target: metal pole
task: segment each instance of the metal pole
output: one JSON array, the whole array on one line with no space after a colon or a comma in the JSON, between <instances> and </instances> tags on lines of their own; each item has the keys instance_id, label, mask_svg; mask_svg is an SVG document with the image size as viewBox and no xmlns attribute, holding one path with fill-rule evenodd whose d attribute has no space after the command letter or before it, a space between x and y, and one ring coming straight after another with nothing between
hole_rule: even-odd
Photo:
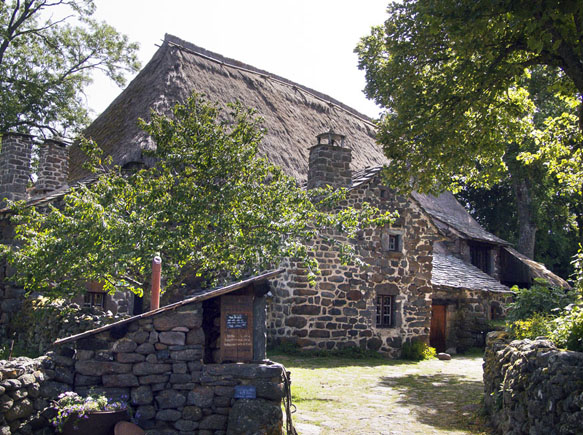
<instances>
[{"instance_id":1,"label":"metal pole","mask_svg":"<svg viewBox=\"0 0 583 435\"><path fill-rule=\"evenodd\" d=\"M154 310L159 308L160 304L160 294L161 272L161 265L162 261L160 257L156 256L153 260L152 265L152 273L151 296L151 301L150 310Z\"/></svg>"}]
</instances>

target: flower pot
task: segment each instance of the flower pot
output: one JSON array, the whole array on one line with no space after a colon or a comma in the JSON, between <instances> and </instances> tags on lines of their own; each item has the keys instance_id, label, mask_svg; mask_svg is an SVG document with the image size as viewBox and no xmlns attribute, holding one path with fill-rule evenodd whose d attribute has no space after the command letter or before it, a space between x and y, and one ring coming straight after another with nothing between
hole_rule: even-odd
<instances>
[{"instance_id":1,"label":"flower pot","mask_svg":"<svg viewBox=\"0 0 583 435\"><path fill-rule=\"evenodd\" d=\"M116 423L129 420L127 410L117 410L115 411L94 411L86 413L83 417L71 416L64 425L62 433L65 435L79 435L83 434L102 435L113 435Z\"/></svg>"}]
</instances>

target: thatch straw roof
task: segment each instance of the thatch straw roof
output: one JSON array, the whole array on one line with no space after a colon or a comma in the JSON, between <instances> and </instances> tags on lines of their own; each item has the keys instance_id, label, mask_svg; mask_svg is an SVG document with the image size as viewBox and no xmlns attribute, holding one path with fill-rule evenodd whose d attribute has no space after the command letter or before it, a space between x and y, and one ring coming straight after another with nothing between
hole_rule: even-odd
<instances>
[{"instance_id":1,"label":"thatch straw roof","mask_svg":"<svg viewBox=\"0 0 583 435\"><path fill-rule=\"evenodd\" d=\"M345 145L353 150L352 169L385 164L386 160L380 148L375 143L375 126L369 118L323 94L256 68L205 50L171 35L166 35L162 45L151 60L131 83L87 129L85 135L94 139L105 152L113 157L115 164L124 165L134 162L142 162L142 150L151 149L154 145L150 139L137 125L138 118L148 119L150 108L166 113L175 103L183 101L194 92L202 93L210 100L222 106L237 100L246 106L255 108L265 120L266 135L260 146L260 152L273 163L282 167L285 172L302 182L306 179L308 159L308 149L316 143L316 136L332 128L338 133L346 135ZM71 149L70 172L70 182L86 175L81 166L84 157L77 147ZM335 74L332 67L329 74Z\"/></svg>"}]
</instances>

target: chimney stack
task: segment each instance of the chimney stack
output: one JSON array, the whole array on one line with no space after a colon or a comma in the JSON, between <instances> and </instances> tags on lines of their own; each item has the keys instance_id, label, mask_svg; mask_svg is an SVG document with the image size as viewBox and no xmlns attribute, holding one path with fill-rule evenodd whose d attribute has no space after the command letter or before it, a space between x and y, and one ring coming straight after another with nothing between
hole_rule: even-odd
<instances>
[{"instance_id":1,"label":"chimney stack","mask_svg":"<svg viewBox=\"0 0 583 435\"><path fill-rule=\"evenodd\" d=\"M55 190L67 184L68 172L68 149L66 143L53 139L47 139L39 148L39 161L38 178L35 187L36 193L43 193Z\"/></svg>"},{"instance_id":2,"label":"chimney stack","mask_svg":"<svg viewBox=\"0 0 583 435\"><path fill-rule=\"evenodd\" d=\"M352 173L350 168L351 156L351 150L344 147L345 136L335 133L331 128L328 132L317 135L317 144L310 149L307 185L308 189L322 187L329 185L335 188L346 187L350 187L352 182Z\"/></svg>"},{"instance_id":3,"label":"chimney stack","mask_svg":"<svg viewBox=\"0 0 583 435\"><path fill-rule=\"evenodd\" d=\"M31 135L16 133L2 133L2 148L0 154L0 206L5 206L5 198L14 201L27 200L27 189L31 174L31 162L32 150L34 139Z\"/></svg>"}]
</instances>

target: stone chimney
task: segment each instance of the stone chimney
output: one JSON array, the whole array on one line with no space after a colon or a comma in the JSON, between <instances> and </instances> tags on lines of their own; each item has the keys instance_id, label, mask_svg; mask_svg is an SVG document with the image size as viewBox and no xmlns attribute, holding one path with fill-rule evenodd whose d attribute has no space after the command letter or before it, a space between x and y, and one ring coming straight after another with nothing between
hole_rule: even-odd
<instances>
[{"instance_id":1,"label":"stone chimney","mask_svg":"<svg viewBox=\"0 0 583 435\"><path fill-rule=\"evenodd\" d=\"M39 148L39 161L38 178L35 187L36 193L42 193L52 191L61 187L67 183L68 173L68 149L66 143L53 139L47 139Z\"/></svg>"},{"instance_id":2,"label":"stone chimney","mask_svg":"<svg viewBox=\"0 0 583 435\"><path fill-rule=\"evenodd\" d=\"M33 142L33 136L17 133L2 133L2 148L0 154L0 206L5 206L5 198L14 201L24 200L27 199L27 187L30 180L31 172L31 161Z\"/></svg>"},{"instance_id":3,"label":"stone chimney","mask_svg":"<svg viewBox=\"0 0 583 435\"><path fill-rule=\"evenodd\" d=\"M329 185L335 188L344 187L350 187L352 180L352 175L350 167L351 157L351 150L344 147L345 136L335 133L331 128L329 132L317 135L317 144L310 149L307 185L308 189L322 187Z\"/></svg>"}]
</instances>

